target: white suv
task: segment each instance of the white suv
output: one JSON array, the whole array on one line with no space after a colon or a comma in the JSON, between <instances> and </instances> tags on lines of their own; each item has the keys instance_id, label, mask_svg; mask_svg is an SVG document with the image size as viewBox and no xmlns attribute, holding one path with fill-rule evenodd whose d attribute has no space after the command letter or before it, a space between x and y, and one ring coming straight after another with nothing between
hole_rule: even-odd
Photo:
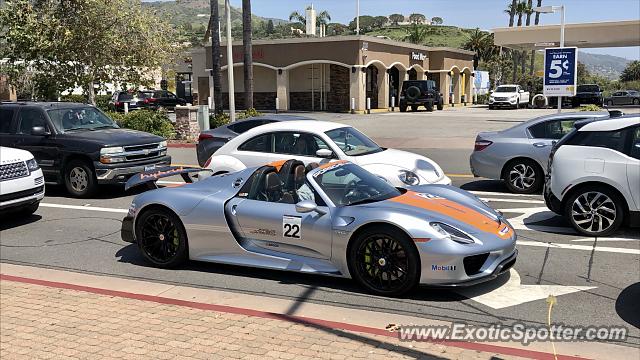
<instances>
[{"instance_id":1,"label":"white suv","mask_svg":"<svg viewBox=\"0 0 640 360\"><path fill-rule=\"evenodd\" d=\"M13 212L22 212L26 214L32 214L37 210L40 202L44 196L44 180L42 171L31 153L27 151L0 146L0 212L10 211Z\"/></svg>"},{"instance_id":2,"label":"white suv","mask_svg":"<svg viewBox=\"0 0 640 360\"><path fill-rule=\"evenodd\" d=\"M555 147L550 156L548 174L544 193L547 206L554 212L566 216L577 231L587 236L606 236L617 230L623 223L632 226L640 226L640 116L634 115L620 118L577 124L577 128L563 138Z\"/></svg>"}]
</instances>

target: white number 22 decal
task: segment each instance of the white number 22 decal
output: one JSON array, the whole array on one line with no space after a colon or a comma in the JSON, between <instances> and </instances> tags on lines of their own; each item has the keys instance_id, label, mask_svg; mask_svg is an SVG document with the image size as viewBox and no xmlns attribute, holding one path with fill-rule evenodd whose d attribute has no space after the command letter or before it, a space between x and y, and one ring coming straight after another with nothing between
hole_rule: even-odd
<instances>
[{"instance_id":1,"label":"white number 22 decal","mask_svg":"<svg viewBox=\"0 0 640 360\"><path fill-rule=\"evenodd\" d=\"M301 217L295 216L283 215L283 237L288 238L293 238L300 239L302 238L301 233Z\"/></svg>"}]
</instances>

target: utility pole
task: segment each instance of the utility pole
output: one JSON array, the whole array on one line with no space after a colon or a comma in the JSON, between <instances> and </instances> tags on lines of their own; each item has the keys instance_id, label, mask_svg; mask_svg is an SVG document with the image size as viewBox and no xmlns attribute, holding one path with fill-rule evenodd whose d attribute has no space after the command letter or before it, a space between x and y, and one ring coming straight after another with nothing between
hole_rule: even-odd
<instances>
[{"instance_id":1,"label":"utility pole","mask_svg":"<svg viewBox=\"0 0 640 360\"><path fill-rule=\"evenodd\" d=\"M229 106L229 114L231 122L235 122L235 100L234 77L234 66L232 47L231 15L231 11L230 0L225 0L226 29L227 45L227 62L228 84Z\"/></svg>"}]
</instances>

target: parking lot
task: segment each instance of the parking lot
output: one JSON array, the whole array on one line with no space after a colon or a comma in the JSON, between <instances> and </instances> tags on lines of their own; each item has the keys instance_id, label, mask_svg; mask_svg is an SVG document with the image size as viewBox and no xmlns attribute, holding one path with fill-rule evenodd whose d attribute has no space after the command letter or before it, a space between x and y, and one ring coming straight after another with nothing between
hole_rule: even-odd
<instances>
[{"instance_id":1,"label":"parking lot","mask_svg":"<svg viewBox=\"0 0 640 360\"><path fill-rule=\"evenodd\" d=\"M548 210L540 194L528 195L510 195L499 181L474 178L470 173L468 161L478 131L500 130L535 116L552 113L556 110L489 110L484 107L446 108L440 112L401 113L397 112L363 115L317 113L307 115L318 119L340 122L354 126L377 141L380 145L419 153L434 159L453 180L454 185L470 191L506 215L518 233L518 262L509 274L493 282L462 289L421 288L405 299L392 299L367 295L352 281L324 277L193 262L178 270L163 270L150 267L145 263L135 246L120 240L120 224L134 195L118 186L103 187L97 196L89 199L70 199L62 187L49 186L38 211L32 217L4 219L0 225L0 262L29 265L222 290L290 300L294 302L326 304L346 308L366 307L375 312L405 315L421 318L482 324L523 322L530 325L545 325L549 306L545 301L550 293L559 297L553 315L553 322L577 326L600 325L629 327L628 345L640 346L640 317L637 306L640 295L640 236L637 230L625 229L608 238L587 238L577 235L566 221ZM197 165L195 148L169 148L174 164ZM624 108L627 113L639 112L639 108Z\"/></svg>"}]
</instances>

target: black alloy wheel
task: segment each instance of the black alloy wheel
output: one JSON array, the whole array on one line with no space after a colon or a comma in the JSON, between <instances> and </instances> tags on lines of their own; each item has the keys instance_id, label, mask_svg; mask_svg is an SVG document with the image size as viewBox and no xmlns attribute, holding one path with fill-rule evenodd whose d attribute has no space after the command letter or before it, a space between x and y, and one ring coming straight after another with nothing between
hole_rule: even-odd
<instances>
[{"instance_id":1,"label":"black alloy wheel","mask_svg":"<svg viewBox=\"0 0 640 360\"><path fill-rule=\"evenodd\" d=\"M151 209L140 215L136 222L136 238L140 249L145 259L155 266L163 268L170 268L175 267L183 263L187 258L187 240L186 233L178 217L173 213L168 210L162 209Z\"/></svg>"},{"instance_id":2,"label":"black alloy wheel","mask_svg":"<svg viewBox=\"0 0 640 360\"><path fill-rule=\"evenodd\" d=\"M350 248L350 270L354 278L369 291L377 295L390 296L401 296L414 288L417 284L420 272L419 257L415 248L410 239L401 231L391 228L373 228L364 232L358 236Z\"/></svg>"}]
</instances>

